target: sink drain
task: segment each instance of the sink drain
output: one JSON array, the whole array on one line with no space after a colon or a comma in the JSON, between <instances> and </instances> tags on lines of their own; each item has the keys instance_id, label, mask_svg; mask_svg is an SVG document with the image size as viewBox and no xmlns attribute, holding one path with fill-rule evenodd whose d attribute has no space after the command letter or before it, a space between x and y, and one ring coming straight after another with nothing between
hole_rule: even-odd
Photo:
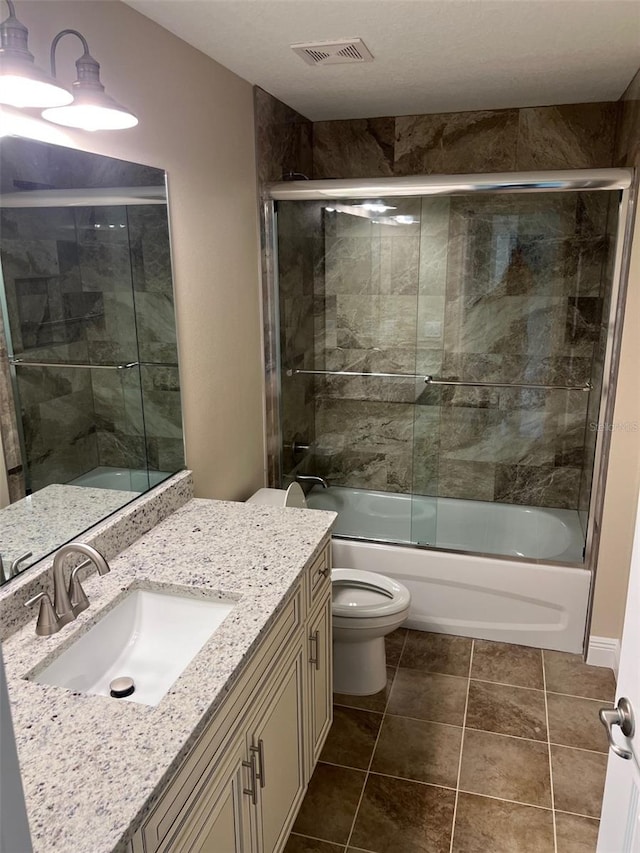
<instances>
[{"instance_id":1,"label":"sink drain","mask_svg":"<svg viewBox=\"0 0 640 853\"><path fill-rule=\"evenodd\" d=\"M110 695L114 698L125 698L133 694L135 690L135 685L133 679L127 676L119 677L111 681L110 686Z\"/></svg>"}]
</instances>

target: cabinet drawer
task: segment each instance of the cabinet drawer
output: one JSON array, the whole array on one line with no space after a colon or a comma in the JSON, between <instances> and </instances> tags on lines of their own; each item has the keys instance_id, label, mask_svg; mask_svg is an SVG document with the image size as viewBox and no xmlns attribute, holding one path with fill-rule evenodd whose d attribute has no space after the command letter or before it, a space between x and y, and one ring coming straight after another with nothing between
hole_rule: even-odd
<instances>
[{"instance_id":1,"label":"cabinet drawer","mask_svg":"<svg viewBox=\"0 0 640 853\"><path fill-rule=\"evenodd\" d=\"M316 602L323 598L330 586L331 580L331 553L330 542L323 549L311 566L307 573L307 606L309 611L313 608Z\"/></svg>"},{"instance_id":2,"label":"cabinet drawer","mask_svg":"<svg viewBox=\"0 0 640 853\"><path fill-rule=\"evenodd\" d=\"M215 713L215 717L205 730L168 786L141 830L144 842L145 853L154 853L161 848L163 841L185 808L189 809L215 766L228 739L234 736L253 709L253 699L280 660L279 650L286 648L301 624L301 593L300 586L278 617L268 634L249 663L246 670L223 703Z\"/></svg>"}]
</instances>

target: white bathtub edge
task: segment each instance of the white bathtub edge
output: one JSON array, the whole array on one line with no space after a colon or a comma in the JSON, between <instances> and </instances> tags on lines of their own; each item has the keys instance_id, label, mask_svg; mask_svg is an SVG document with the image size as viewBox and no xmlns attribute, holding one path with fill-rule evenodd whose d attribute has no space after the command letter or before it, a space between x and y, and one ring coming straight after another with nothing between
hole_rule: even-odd
<instances>
[{"instance_id":1,"label":"white bathtub edge","mask_svg":"<svg viewBox=\"0 0 640 853\"><path fill-rule=\"evenodd\" d=\"M617 680L619 666L620 652L620 641L615 638L602 637L591 635L589 639L586 663L593 666L612 668Z\"/></svg>"},{"instance_id":2,"label":"white bathtub edge","mask_svg":"<svg viewBox=\"0 0 640 853\"><path fill-rule=\"evenodd\" d=\"M407 627L423 630L579 654L584 652L584 634L588 605L591 575L586 569L500 560L468 555L333 539L333 566L375 571L389 576L409 587L412 597Z\"/></svg>"}]
</instances>

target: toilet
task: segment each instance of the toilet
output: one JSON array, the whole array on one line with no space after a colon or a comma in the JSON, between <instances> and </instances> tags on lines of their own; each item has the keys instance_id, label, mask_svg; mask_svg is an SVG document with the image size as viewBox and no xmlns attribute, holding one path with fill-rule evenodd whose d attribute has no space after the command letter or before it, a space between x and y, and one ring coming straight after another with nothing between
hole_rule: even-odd
<instances>
[{"instance_id":1,"label":"toilet","mask_svg":"<svg viewBox=\"0 0 640 853\"><path fill-rule=\"evenodd\" d=\"M369 695L381 691L387 683L384 637L402 625L407 618L410 605L410 592L405 586L386 576L369 571L335 568L332 572L332 614L334 649L334 692L355 695Z\"/></svg>"},{"instance_id":2,"label":"toilet","mask_svg":"<svg viewBox=\"0 0 640 853\"><path fill-rule=\"evenodd\" d=\"M370 695L381 691L386 684L385 636L401 626L407 618L410 605L410 592L405 586L386 576L373 572L335 567L332 571L332 616L334 657L333 664L333 692L354 695ZM287 489L261 488L248 499L247 503L280 507L307 508L305 496L299 484L294 482Z\"/></svg>"}]
</instances>

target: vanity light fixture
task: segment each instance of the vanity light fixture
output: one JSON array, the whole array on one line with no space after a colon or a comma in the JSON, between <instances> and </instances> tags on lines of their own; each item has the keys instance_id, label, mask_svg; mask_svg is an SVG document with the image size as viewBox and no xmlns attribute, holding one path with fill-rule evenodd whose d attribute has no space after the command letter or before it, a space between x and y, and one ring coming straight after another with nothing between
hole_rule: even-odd
<instances>
[{"instance_id":1,"label":"vanity light fixture","mask_svg":"<svg viewBox=\"0 0 640 853\"><path fill-rule=\"evenodd\" d=\"M73 98L67 90L34 64L34 58L28 49L28 29L15 17L15 8L12 0L6 0L10 16L0 23L0 103L20 108L37 108L62 106L70 103Z\"/></svg>"},{"instance_id":2,"label":"vanity light fixture","mask_svg":"<svg viewBox=\"0 0 640 853\"><path fill-rule=\"evenodd\" d=\"M67 105L57 106L46 109L42 112L42 117L51 122L69 127L78 128L90 131L131 128L138 124L138 119L127 109L105 93L99 74L100 64L90 55L87 41L77 30L65 29L56 35L51 46L51 74L56 77L55 52L60 39L66 35L73 35L80 39L85 53L76 60L77 80L72 84L73 102Z\"/></svg>"}]
</instances>

